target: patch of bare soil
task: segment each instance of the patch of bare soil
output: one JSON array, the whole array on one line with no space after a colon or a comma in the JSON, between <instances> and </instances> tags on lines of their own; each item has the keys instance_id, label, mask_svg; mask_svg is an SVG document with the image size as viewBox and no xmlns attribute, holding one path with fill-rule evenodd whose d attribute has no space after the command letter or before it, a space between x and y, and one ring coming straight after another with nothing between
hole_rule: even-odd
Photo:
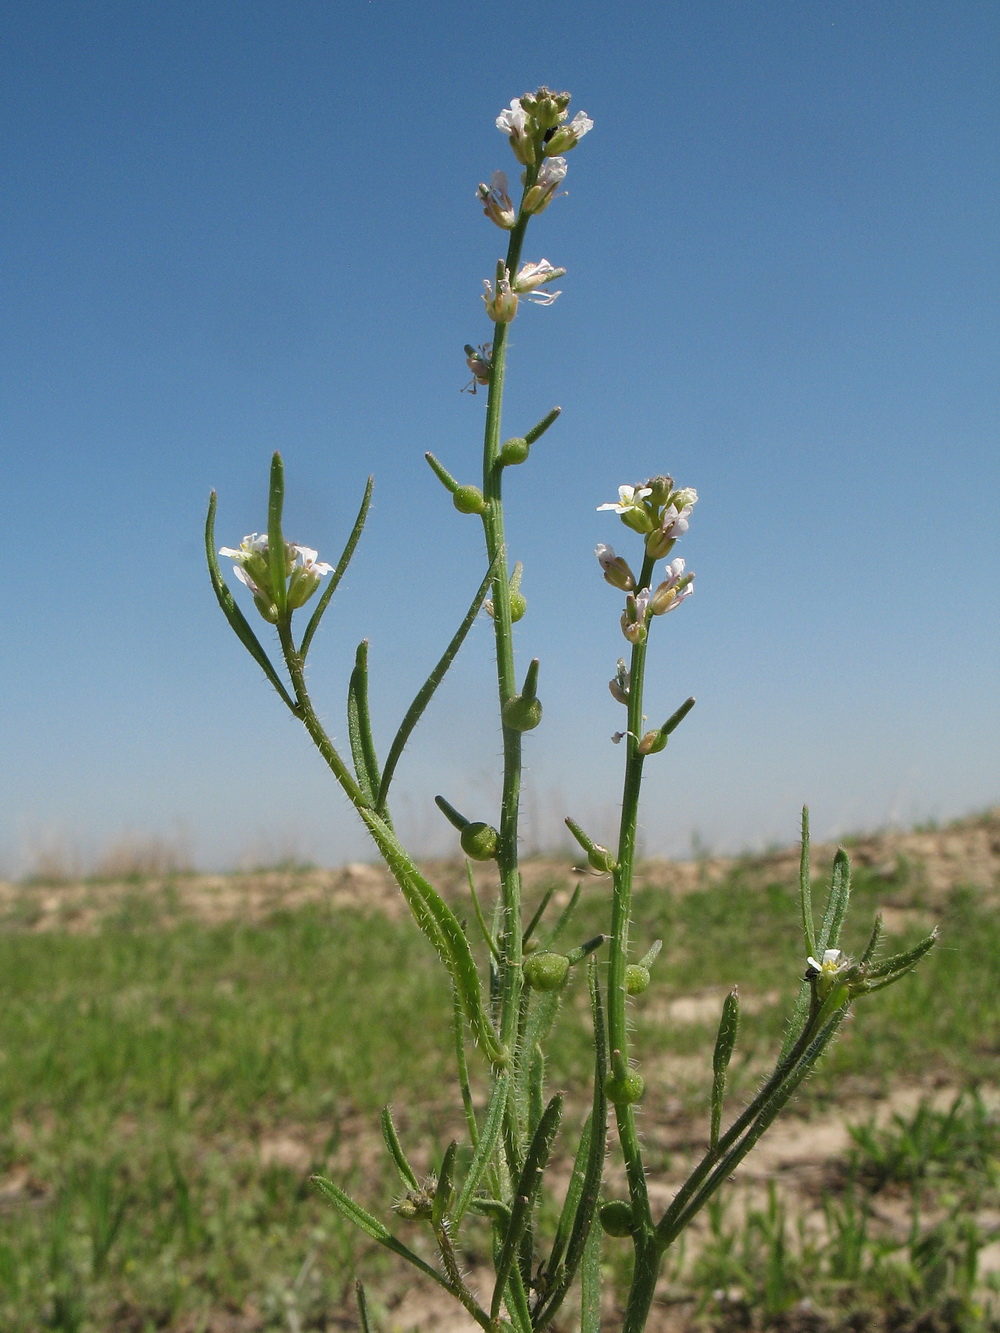
<instances>
[{"instance_id":1,"label":"patch of bare soil","mask_svg":"<svg viewBox=\"0 0 1000 1333\"><path fill-rule=\"evenodd\" d=\"M173 917L190 917L210 923L234 919L256 921L276 912L312 904L403 918L408 911L388 871L379 864L353 863L337 869L289 869L213 875L189 874L70 882L18 884L0 880L0 929L89 931L116 913L141 924L146 916L152 925ZM887 832L849 840L851 862L889 880L905 879L905 891L884 901L886 929L912 919L915 897L926 910L960 885L1000 898L1000 807L933 831ZM637 882L681 894L721 883L737 871L752 886L778 882L795 884L798 873L798 849L791 848L759 856L735 858L709 857L686 861L646 860L637 869ZM530 857L521 868L529 892L556 883L555 907L567 900L578 878L568 858ZM424 872L446 897L456 897L465 891L465 868L455 862L428 862ZM825 872L836 850L833 844L813 846L813 869ZM477 887L490 887L490 868L479 864L474 869Z\"/></svg>"}]
</instances>

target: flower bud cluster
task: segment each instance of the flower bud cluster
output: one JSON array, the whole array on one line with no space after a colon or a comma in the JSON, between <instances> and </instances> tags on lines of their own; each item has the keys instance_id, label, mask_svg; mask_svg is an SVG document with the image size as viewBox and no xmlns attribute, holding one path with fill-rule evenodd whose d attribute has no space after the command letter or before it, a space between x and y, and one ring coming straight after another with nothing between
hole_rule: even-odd
<instances>
[{"instance_id":1,"label":"flower bud cluster","mask_svg":"<svg viewBox=\"0 0 1000 1333\"><path fill-rule=\"evenodd\" d=\"M257 608L264 619L273 624L278 621L278 610L271 570L267 535L253 533L244 537L239 548L220 548L219 554L234 560L234 575L252 592ZM315 593L322 577L333 571L333 565L317 560L317 550L296 544L285 543L284 571L287 584L285 597L287 609L291 611L303 606Z\"/></svg>"},{"instance_id":2,"label":"flower bud cluster","mask_svg":"<svg viewBox=\"0 0 1000 1333\"><path fill-rule=\"evenodd\" d=\"M556 93L543 86L535 92L513 99L509 108L505 108L496 119L497 128L509 137L512 150L518 161L529 168L571 150L593 126L593 121L581 110L568 122L569 92Z\"/></svg>"},{"instance_id":3,"label":"flower bud cluster","mask_svg":"<svg viewBox=\"0 0 1000 1333\"><path fill-rule=\"evenodd\" d=\"M688 528L697 493L693 488L675 489L671 476L661 475L635 486L620 485L618 501L599 505L598 510L616 512L626 526L643 536L647 561L663 558ZM646 640L648 619L674 610L693 590L694 573L685 573L685 560L677 558L667 565L664 579L654 588L637 589L637 580L628 563L607 544L601 543L594 550L606 581L628 594L621 620L622 632L633 645L641 644ZM628 700L620 678L610 683L612 694L623 702Z\"/></svg>"}]
</instances>

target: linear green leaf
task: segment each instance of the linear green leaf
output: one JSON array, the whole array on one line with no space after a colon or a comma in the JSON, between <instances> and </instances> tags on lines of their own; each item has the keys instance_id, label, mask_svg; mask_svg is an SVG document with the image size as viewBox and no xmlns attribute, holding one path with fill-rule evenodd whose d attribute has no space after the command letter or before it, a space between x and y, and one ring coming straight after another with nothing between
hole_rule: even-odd
<instances>
[{"instance_id":1,"label":"linear green leaf","mask_svg":"<svg viewBox=\"0 0 1000 1333\"><path fill-rule=\"evenodd\" d=\"M500 1139L510 1084L510 1072L505 1070L498 1075L489 1101L481 1134L453 1214L453 1225L457 1228L474 1197L481 1181L493 1158Z\"/></svg>"},{"instance_id":2,"label":"linear green leaf","mask_svg":"<svg viewBox=\"0 0 1000 1333\"><path fill-rule=\"evenodd\" d=\"M373 477L369 476L361 505L348 541L335 568L332 573L309 621L299 649L300 658L304 661L314 634L326 609L350 562L363 530L369 509L373 487Z\"/></svg>"},{"instance_id":3,"label":"linear green leaf","mask_svg":"<svg viewBox=\"0 0 1000 1333\"><path fill-rule=\"evenodd\" d=\"M496 1278L490 1314L492 1320L497 1318L520 1241L529 1223L542 1178L561 1121L563 1094L556 1094L549 1103L529 1144L523 1167L515 1187L510 1223L505 1233L496 1266Z\"/></svg>"},{"instance_id":4,"label":"linear green leaf","mask_svg":"<svg viewBox=\"0 0 1000 1333\"><path fill-rule=\"evenodd\" d=\"M279 620L287 614L287 588L286 551L282 528L282 518L284 498L284 477L283 464L280 453L275 452L271 460L268 512L268 562L275 604L278 610Z\"/></svg>"},{"instance_id":5,"label":"linear green leaf","mask_svg":"<svg viewBox=\"0 0 1000 1333\"><path fill-rule=\"evenodd\" d=\"M835 855L829 893L819 936L817 940L817 950L814 956L822 961L822 954L825 950L837 947L841 930L846 914L849 902L851 882L850 862L845 851L841 847Z\"/></svg>"},{"instance_id":6,"label":"linear green leaf","mask_svg":"<svg viewBox=\"0 0 1000 1333\"><path fill-rule=\"evenodd\" d=\"M475 620L491 583L499 555L491 564L458 630L410 705L391 744L377 791L375 806L380 813L384 810L390 785L397 765L407 742L416 725L455 658Z\"/></svg>"},{"instance_id":7,"label":"linear green leaf","mask_svg":"<svg viewBox=\"0 0 1000 1333\"><path fill-rule=\"evenodd\" d=\"M347 708L349 741L358 784L370 804L374 804L374 798L379 782L378 762L371 729L368 699L367 641L363 640L357 648L354 668L350 677Z\"/></svg>"},{"instance_id":8,"label":"linear green leaf","mask_svg":"<svg viewBox=\"0 0 1000 1333\"><path fill-rule=\"evenodd\" d=\"M381 1222L366 1211L330 1180L319 1176L311 1176L311 1182L345 1218L374 1240L406 1260L447 1290L452 1290L445 1278L388 1231Z\"/></svg>"},{"instance_id":9,"label":"linear green leaf","mask_svg":"<svg viewBox=\"0 0 1000 1333\"><path fill-rule=\"evenodd\" d=\"M392 1117L391 1107L387 1105L381 1111L381 1126L384 1141L404 1185L415 1191L419 1188L417 1179L401 1147Z\"/></svg>"}]
</instances>

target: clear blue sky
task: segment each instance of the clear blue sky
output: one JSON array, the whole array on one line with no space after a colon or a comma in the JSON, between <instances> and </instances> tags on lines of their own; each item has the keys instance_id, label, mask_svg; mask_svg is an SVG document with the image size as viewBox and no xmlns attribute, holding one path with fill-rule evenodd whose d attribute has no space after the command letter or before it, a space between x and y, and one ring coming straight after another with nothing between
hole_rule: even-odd
<instances>
[{"instance_id":1,"label":"clear blue sky","mask_svg":"<svg viewBox=\"0 0 1000 1333\"><path fill-rule=\"evenodd\" d=\"M598 540L628 548L618 519L595 511L619 486L665 470L702 495L680 553L697 573L696 595L657 628L648 697L656 721L693 693L699 705L650 772L643 831L646 849L683 855L695 837L720 850L791 841L803 800L821 834L964 812L998 800L997 256L999 9L979 0L732 0L522 7L353 0L37 3L4 9L3 529L9 574L2 618L0 869L17 874L40 841L59 838L86 858L127 832L183 838L203 867L292 852L331 864L369 854L351 811L218 613L202 562L201 533L208 490L218 488L220 545L263 526L267 459L279 447L287 460L289 535L336 559L370 471L377 491L366 541L313 650L312 689L338 738L354 643L370 637L376 726L382 744L462 613L483 569L478 522L457 515L422 459L429 447L462 479L476 480L485 397L464 395L463 345L490 337L479 294L504 241L475 205L475 184L514 161L493 120L512 97L543 83L569 90L597 127L569 157L568 191L530 229L527 252L569 269L554 307L522 310L513 327L506 434L521 432L556 402L565 414L509 481L511 553L526 564L519 652L542 658L543 725L528 740L529 841L551 843L566 812L611 835L622 756L608 741L622 714L605 687L622 648L618 596L602 582L592 551ZM424 851L452 845L430 798L442 790L475 817L493 818L499 745L486 622L405 756L398 818Z\"/></svg>"}]
</instances>

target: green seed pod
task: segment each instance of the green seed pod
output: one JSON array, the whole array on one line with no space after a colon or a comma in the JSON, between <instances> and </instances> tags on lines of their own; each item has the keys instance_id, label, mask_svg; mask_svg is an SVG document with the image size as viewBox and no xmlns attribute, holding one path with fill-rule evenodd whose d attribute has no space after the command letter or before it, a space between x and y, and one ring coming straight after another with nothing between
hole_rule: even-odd
<instances>
[{"instance_id":1,"label":"green seed pod","mask_svg":"<svg viewBox=\"0 0 1000 1333\"><path fill-rule=\"evenodd\" d=\"M487 861L494 858L497 846L498 836L496 829L482 821L474 821L466 824L461 831L460 842L463 851L470 859L478 861Z\"/></svg>"},{"instance_id":2,"label":"green seed pod","mask_svg":"<svg viewBox=\"0 0 1000 1333\"><path fill-rule=\"evenodd\" d=\"M533 954L523 962L523 972L525 981L537 991L553 991L558 989L566 982L570 965L567 956L547 951L542 951Z\"/></svg>"},{"instance_id":3,"label":"green seed pod","mask_svg":"<svg viewBox=\"0 0 1000 1333\"><path fill-rule=\"evenodd\" d=\"M516 592L511 592L510 597L510 609L512 622L516 622L523 618L527 608L527 601L523 594Z\"/></svg>"},{"instance_id":4,"label":"green seed pod","mask_svg":"<svg viewBox=\"0 0 1000 1333\"><path fill-rule=\"evenodd\" d=\"M623 1105L634 1104L640 1101L645 1091L645 1085L643 1077L636 1070L628 1070L623 1077L613 1074L609 1074L605 1081L604 1087L605 1095L615 1105Z\"/></svg>"},{"instance_id":5,"label":"green seed pod","mask_svg":"<svg viewBox=\"0 0 1000 1333\"><path fill-rule=\"evenodd\" d=\"M504 705L502 711L502 719L504 724L513 730L521 732L526 732L538 726L541 720L542 712L542 706L537 697L527 698L522 695L511 697Z\"/></svg>"},{"instance_id":6,"label":"green seed pod","mask_svg":"<svg viewBox=\"0 0 1000 1333\"><path fill-rule=\"evenodd\" d=\"M453 494L453 503L460 512L468 514L482 514L486 508L486 502L481 490L477 486L467 485L458 487Z\"/></svg>"},{"instance_id":7,"label":"green seed pod","mask_svg":"<svg viewBox=\"0 0 1000 1333\"><path fill-rule=\"evenodd\" d=\"M524 437L513 437L504 442L499 453L499 460L502 465L507 466L521 464L529 457L530 447Z\"/></svg>"},{"instance_id":8,"label":"green seed pod","mask_svg":"<svg viewBox=\"0 0 1000 1333\"><path fill-rule=\"evenodd\" d=\"M638 964L628 964L625 970L625 988L628 995L639 995L646 991L650 983L650 973L648 968Z\"/></svg>"},{"instance_id":9,"label":"green seed pod","mask_svg":"<svg viewBox=\"0 0 1000 1333\"><path fill-rule=\"evenodd\" d=\"M618 1199L609 1201L602 1205L599 1211L599 1217L602 1228L607 1235L618 1238L622 1238L631 1234L633 1227L633 1215L631 1205L627 1200Z\"/></svg>"}]
</instances>

